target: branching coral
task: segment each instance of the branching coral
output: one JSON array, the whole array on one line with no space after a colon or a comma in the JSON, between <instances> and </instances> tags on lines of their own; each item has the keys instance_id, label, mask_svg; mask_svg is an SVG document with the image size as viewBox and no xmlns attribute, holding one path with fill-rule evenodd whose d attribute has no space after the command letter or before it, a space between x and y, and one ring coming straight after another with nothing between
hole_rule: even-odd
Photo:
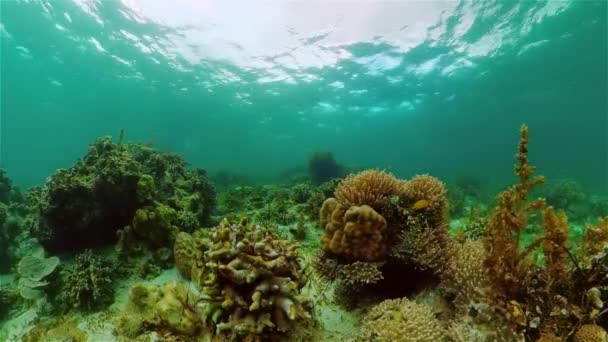
<instances>
[{"instance_id":1,"label":"branching coral","mask_svg":"<svg viewBox=\"0 0 608 342\"><path fill-rule=\"evenodd\" d=\"M386 300L375 306L366 314L362 322L362 331L357 340L361 341L384 342L435 342L446 341L446 335L444 329L434 315L432 310L428 307L411 301L406 298L400 299L392 299Z\"/></svg>"},{"instance_id":2,"label":"branching coral","mask_svg":"<svg viewBox=\"0 0 608 342\"><path fill-rule=\"evenodd\" d=\"M483 240L486 251L483 267L487 273L492 286L487 292L492 305L496 307L515 329L530 339L552 336L564 338L572 334L579 324L600 319L596 308L589 303L598 302L585 299L590 290L604 283L608 276L608 268L596 262L586 266L579 264L570 252L567 245L568 229L567 217L563 211L556 212L552 207L545 208L543 199L529 202L527 198L530 190L543 181L542 177L531 178L535 168L529 165L527 156L528 130L524 124L520 131L520 140L515 171L521 181L499 195L498 204L488 222L488 236ZM523 249L520 245L520 235L527 225L529 216L537 211L544 215L543 226L544 232ZM535 264L529 256L532 250L541 247L545 260L545 267ZM595 291L597 297L601 295Z\"/></svg>"},{"instance_id":3,"label":"branching coral","mask_svg":"<svg viewBox=\"0 0 608 342\"><path fill-rule=\"evenodd\" d=\"M305 283L302 267L298 261L297 246L256 225L249 224L245 218L240 224L231 224L225 219L220 226L210 231L208 238L198 237L197 242L204 253L196 255L192 262L191 277L201 290L203 300L200 305L203 321L210 327L214 327L216 334L229 334L234 339L259 339L282 335L293 331L293 325L305 321L310 317L306 299L299 293ZM187 239L184 232L177 240L188 245Z\"/></svg>"},{"instance_id":4,"label":"branching coral","mask_svg":"<svg viewBox=\"0 0 608 342\"><path fill-rule=\"evenodd\" d=\"M62 271L62 291L58 297L58 302L68 306L68 309L72 308L84 310L94 310L110 303L113 299L114 290L112 286L112 277L114 270L111 263L92 254L91 250L87 250L76 257L74 265Z\"/></svg>"},{"instance_id":5,"label":"branching coral","mask_svg":"<svg viewBox=\"0 0 608 342\"><path fill-rule=\"evenodd\" d=\"M565 248L568 240L568 225L566 213L562 211L556 213L552 207L548 207L544 212L544 226L546 230L546 234L542 244L543 251L547 264L546 269L550 277L555 281L563 278L567 276L568 250Z\"/></svg>"},{"instance_id":6,"label":"branching coral","mask_svg":"<svg viewBox=\"0 0 608 342\"><path fill-rule=\"evenodd\" d=\"M521 181L499 195L498 204L491 216L488 223L488 236L483 240L488 253L483 266L489 271L494 285L497 289L496 294L503 294L509 298L518 298L521 294L522 287L519 282L527 278L527 274L530 270L530 262L526 258L530 251L539 244L540 240L535 241L527 250L520 250L520 234L527 225L528 215L534 210L540 209L545 205L541 199L528 204L527 200L528 194L531 189L545 180L542 176L531 178L535 168L529 165L527 156L528 150L528 127L523 125L520 132L520 140L515 171Z\"/></svg>"},{"instance_id":7,"label":"branching coral","mask_svg":"<svg viewBox=\"0 0 608 342\"><path fill-rule=\"evenodd\" d=\"M604 249L608 247L608 215L607 217L601 218L596 225L592 226L587 226L585 233L583 237L583 250L584 254L587 258L592 257L601 253Z\"/></svg>"}]
</instances>

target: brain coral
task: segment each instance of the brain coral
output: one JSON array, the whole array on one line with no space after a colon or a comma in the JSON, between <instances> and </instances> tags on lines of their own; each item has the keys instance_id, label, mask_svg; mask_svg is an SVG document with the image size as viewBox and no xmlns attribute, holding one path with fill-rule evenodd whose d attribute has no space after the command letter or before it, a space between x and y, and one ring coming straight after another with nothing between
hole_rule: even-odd
<instances>
[{"instance_id":1,"label":"brain coral","mask_svg":"<svg viewBox=\"0 0 608 342\"><path fill-rule=\"evenodd\" d=\"M406 298L400 299L392 299L386 300L375 306L366 314L362 322L362 331L359 337L359 341L387 342L438 342L446 340L445 332L429 307L412 302Z\"/></svg>"},{"instance_id":2,"label":"brain coral","mask_svg":"<svg viewBox=\"0 0 608 342\"><path fill-rule=\"evenodd\" d=\"M376 260L384 256L388 251L387 246L388 242L384 234L386 230L387 223L383 216L378 213L371 207L366 205L358 206L353 206L347 209L333 199L327 199L321 210L321 224L325 223L324 230L324 234L321 240L321 246L323 250L343 257L349 260L360 260L371 261Z\"/></svg>"}]
</instances>

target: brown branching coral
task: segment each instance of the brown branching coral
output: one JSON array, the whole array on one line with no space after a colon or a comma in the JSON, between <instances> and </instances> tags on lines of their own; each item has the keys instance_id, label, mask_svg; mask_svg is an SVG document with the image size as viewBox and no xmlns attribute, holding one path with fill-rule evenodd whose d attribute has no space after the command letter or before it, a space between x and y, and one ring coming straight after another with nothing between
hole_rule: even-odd
<instances>
[{"instance_id":1,"label":"brown branching coral","mask_svg":"<svg viewBox=\"0 0 608 342\"><path fill-rule=\"evenodd\" d=\"M588 226L583 237L583 251L585 256L590 257L597 255L603 251L608 245L608 215L607 217L601 218L596 225L592 226Z\"/></svg>"},{"instance_id":2,"label":"brown branching coral","mask_svg":"<svg viewBox=\"0 0 608 342\"><path fill-rule=\"evenodd\" d=\"M528 129L524 124L520 131L520 140L515 172L519 178L519 183L511 187L499 195L497 205L488 221L488 235L483 241L486 253L483 263L483 270L487 273L491 286L486 292L489 302L501 316L509 321L513 330L531 340L541 338L546 341L551 338L563 340L571 336L580 325L588 322L605 321L596 305L603 304L601 288L605 286L608 275L608 267L598 259L588 265L579 264L568 248L568 221L564 212L555 210L551 207L546 208L543 200L528 201L528 195L531 189L544 181L541 176L533 177L534 167L530 166L527 157ZM524 248L520 244L520 235L528 225L528 219L534 212L543 214L542 227L544 231ZM537 264L530 256L531 252L539 247L543 251L544 265ZM590 246L587 250L595 249Z\"/></svg>"},{"instance_id":3,"label":"brown branching coral","mask_svg":"<svg viewBox=\"0 0 608 342\"><path fill-rule=\"evenodd\" d=\"M546 235L542 245L543 252L546 258L547 265L546 268L550 277L555 280L562 279L567 276L568 270L567 271L568 253L566 246L568 238L568 226L567 217L564 211L560 211L556 213L552 207L548 207L544 212L544 226L546 231Z\"/></svg>"},{"instance_id":4,"label":"brown branching coral","mask_svg":"<svg viewBox=\"0 0 608 342\"><path fill-rule=\"evenodd\" d=\"M396 194L398 190L400 182L392 175L383 171L377 170L368 170L349 175L336 187L335 194L335 198L342 204L348 207L355 206L367 205L378 211L382 211L382 208L388 204L390 197Z\"/></svg>"},{"instance_id":5,"label":"brown branching coral","mask_svg":"<svg viewBox=\"0 0 608 342\"><path fill-rule=\"evenodd\" d=\"M428 307L411 301L406 298L400 299L392 299L386 300L375 306L366 314L362 322L362 331L357 341L383 342L437 342L446 341L446 334L444 329L434 315L432 310Z\"/></svg>"},{"instance_id":6,"label":"brown branching coral","mask_svg":"<svg viewBox=\"0 0 608 342\"><path fill-rule=\"evenodd\" d=\"M521 251L520 246L520 234L527 225L528 215L534 210L541 209L545 203L541 200L528 203L527 199L529 191L535 186L542 183L544 178L540 176L531 179L535 168L529 165L527 156L528 150L528 126L522 125L520 132L520 139L515 170L520 182L500 194L498 198L498 203L488 222L488 236L483 240L487 253L484 265L491 275L493 284L498 290L494 293L511 298L521 296L517 292L522 289L520 281L526 278L531 266L526 258L530 251L539 244L540 240L535 241L528 249Z\"/></svg>"}]
</instances>

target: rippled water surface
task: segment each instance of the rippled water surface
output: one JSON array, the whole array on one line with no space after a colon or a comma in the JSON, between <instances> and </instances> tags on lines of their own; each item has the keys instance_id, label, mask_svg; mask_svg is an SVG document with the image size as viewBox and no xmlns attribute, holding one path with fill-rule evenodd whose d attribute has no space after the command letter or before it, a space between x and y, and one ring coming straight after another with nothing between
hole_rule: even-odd
<instances>
[{"instance_id":1,"label":"rippled water surface","mask_svg":"<svg viewBox=\"0 0 608 342\"><path fill-rule=\"evenodd\" d=\"M21 185L40 183L56 168L69 166L96 136L116 133L123 127L129 140L149 141L161 147L182 153L195 164L213 171L226 169L268 178L304 162L314 150L332 150L342 162L359 167L382 167L404 175L426 171L445 178L460 173L475 173L494 179L510 175L518 125L528 122L531 133L531 157L547 176L571 176L600 191L607 191L608 160L606 7L605 1L453 1L396 2L372 1L166 1L144 0L102 1L64 0L60 1L3 1L1 6L2 164Z\"/></svg>"}]
</instances>

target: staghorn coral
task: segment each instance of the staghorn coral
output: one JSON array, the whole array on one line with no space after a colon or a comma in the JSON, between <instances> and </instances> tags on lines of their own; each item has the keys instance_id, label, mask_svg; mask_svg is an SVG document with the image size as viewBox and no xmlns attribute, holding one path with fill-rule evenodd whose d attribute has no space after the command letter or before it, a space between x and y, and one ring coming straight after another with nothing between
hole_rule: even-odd
<instances>
[{"instance_id":1,"label":"staghorn coral","mask_svg":"<svg viewBox=\"0 0 608 342\"><path fill-rule=\"evenodd\" d=\"M208 238L200 237L196 238L204 253L194 260L191 275L194 283L200 288L202 297L200 308L202 321L218 335L230 335L232 339L258 340L285 335L294 331L294 324L303 323L310 317L306 300L300 293L305 281L302 268L297 259L297 246L256 225L249 224L245 218L238 224L232 224L225 219L220 225L210 231ZM180 236L180 241L186 239Z\"/></svg>"},{"instance_id":2,"label":"staghorn coral","mask_svg":"<svg viewBox=\"0 0 608 342\"><path fill-rule=\"evenodd\" d=\"M391 197L398 194L400 182L391 174L378 170L366 170L358 173L349 175L339 183L334 192L335 198L343 205L348 207L355 206L367 205L378 211L382 212L383 208L388 205Z\"/></svg>"},{"instance_id":3,"label":"staghorn coral","mask_svg":"<svg viewBox=\"0 0 608 342\"><path fill-rule=\"evenodd\" d=\"M323 236L321 240L321 247L324 251L329 252L342 257L348 260L362 260L371 261L376 260L384 256L388 251L387 245L388 243L385 233L387 226L386 220L372 208L366 205L358 206L353 206L347 209L332 198L326 200L321 210L321 224L325 223Z\"/></svg>"},{"instance_id":4,"label":"staghorn coral","mask_svg":"<svg viewBox=\"0 0 608 342\"><path fill-rule=\"evenodd\" d=\"M74 264L61 272L61 292L57 297L56 301L63 305L67 305L67 309L94 310L102 307L108 304L112 301L114 292L112 285L112 277L114 270L110 262L94 255L91 250L88 250L76 256Z\"/></svg>"},{"instance_id":5,"label":"staghorn coral","mask_svg":"<svg viewBox=\"0 0 608 342\"><path fill-rule=\"evenodd\" d=\"M373 307L364 317L362 323L362 330L360 335L357 340L360 341L383 342L435 342L446 341L446 334L443 328L439 322L435 317L432 310L428 307L411 301L406 298L400 299L392 299L386 300Z\"/></svg>"}]
</instances>

